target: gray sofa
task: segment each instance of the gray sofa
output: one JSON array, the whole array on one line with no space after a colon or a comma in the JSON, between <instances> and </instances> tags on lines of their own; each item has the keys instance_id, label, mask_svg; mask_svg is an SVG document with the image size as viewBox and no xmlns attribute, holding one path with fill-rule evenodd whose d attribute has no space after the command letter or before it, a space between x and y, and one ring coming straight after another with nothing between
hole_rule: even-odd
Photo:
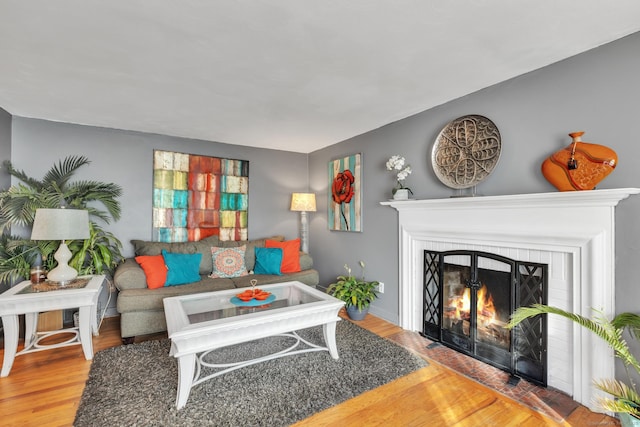
<instances>
[{"instance_id":1,"label":"gray sofa","mask_svg":"<svg viewBox=\"0 0 640 427\"><path fill-rule=\"evenodd\" d=\"M233 278L208 278L213 268L211 246L232 247L246 245L245 262L248 271L252 271L255 264L255 247L264 247L266 239L239 242L231 241L219 241L216 235L196 242L170 243L151 242L132 240L136 256L161 254L162 249L176 253L202 253L202 260L200 266L200 281L178 286L171 286L154 289L147 288L145 272L133 258L129 258L115 270L114 283L119 292L117 300L117 310L120 314L121 334L124 343L133 342L134 336L156 333L166 331L166 323L164 313L163 299L167 297L213 291L249 287L251 279L256 279L260 285L296 280L313 287L319 284L319 274L313 267L312 257L300 251L301 272L278 275L258 275L254 274ZM267 239L283 241L283 236L274 236Z\"/></svg>"}]
</instances>

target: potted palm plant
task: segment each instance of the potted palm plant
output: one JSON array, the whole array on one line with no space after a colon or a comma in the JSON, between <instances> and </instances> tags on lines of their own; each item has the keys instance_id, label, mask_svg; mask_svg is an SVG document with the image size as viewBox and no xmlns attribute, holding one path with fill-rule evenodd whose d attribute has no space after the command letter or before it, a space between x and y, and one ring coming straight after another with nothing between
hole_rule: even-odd
<instances>
[{"instance_id":1,"label":"potted palm plant","mask_svg":"<svg viewBox=\"0 0 640 427\"><path fill-rule=\"evenodd\" d=\"M517 309L507 327L513 328L525 319L541 314L553 314L561 316L570 320L591 331L604 340L614 350L615 356L621 360L624 364L628 379L628 383L615 379L594 380L594 384L597 388L609 394L612 398L602 398L597 402L601 408L607 411L618 413L622 426L640 426L640 396L635 383L630 373L630 368L640 375L640 364L635 356L631 352L622 334L626 331L635 339L640 339L640 315L632 313L623 313L616 316L611 320L607 319L603 314L598 312L594 319L589 319L577 314L565 311L555 307L537 304L528 307L521 307Z\"/></svg>"},{"instance_id":2,"label":"potted palm plant","mask_svg":"<svg viewBox=\"0 0 640 427\"><path fill-rule=\"evenodd\" d=\"M59 242L33 241L26 238L8 234L12 227L31 228L37 208L54 208L64 205L74 208L88 209L90 216L90 239L71 242L75 256L72 262L74 268L84 274L111 274L122 259L120 241L111 233L100 227L96 220L106 223L120 218L120 205L117 199L122 193L121 187L115 184L95 181L70 181L77 169L91 162L84 156L70 156L56 163L40 180L29 176L24 171L15 169L9 160L2 164L9 174L19 179L20 183L0 192L0 232L3 236L0 240L0 283L10 283L28 277L30 265L37 261L38 256L42 258L45 269L50 270L56 261L50 255L56 251Z\"/></svg>"},{"instance_id":3,"label":"potted palm plant","mask_svg":"<svg viewBox=\"0 0 640 427\"><path fill-rule=\"evenodd\" d=\"M362 271L362 278L359 279L352 275L351 269L346 263L344 267L348 275L342 275L337 277L337 282L330 284L326 292L345 302L346 311L350 319L355 320L363 320L369 310L370 303L377 298L377 291L378 281L366 281L364 275L364 267L365 265L363 261L359 261Z\"/></svg>"}]
</instances>

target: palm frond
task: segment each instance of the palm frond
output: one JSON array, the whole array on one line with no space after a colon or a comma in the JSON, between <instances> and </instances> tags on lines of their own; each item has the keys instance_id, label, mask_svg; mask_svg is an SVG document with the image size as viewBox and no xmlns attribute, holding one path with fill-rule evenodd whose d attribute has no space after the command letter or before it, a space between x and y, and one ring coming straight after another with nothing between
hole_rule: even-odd
<instances>
[{"instance_id":1,"label":"palm frond","mask_svg":"<svg viewBox=\"0 0 640 427\"><path fill-rule=\"evenodd\" d=\"M640 416L640 396L635 390L619 380L608 379L608 380L593 381L597 388L611 395L614 398L609 398L599 397L597 401L598 405L605 410L613 412L621 412L628 413L633 415Z\"/></svg>"},{"instance_id":2,"label":"palm frond","mask_svg":"<svg viewBox=\"0 0 640 427\"><path fill-rule=\"evenodd\" d=\"M42 182L45 186L48 185L54 184L64 192L67 183L77 169L84 165L89 164L90 160L83 156L69 156L62 160L61 160L50 169L43 177Z\"/></svg>"},{"instance_id":3,"label":"palm frond","mask_svg":"<svg viewBox=\"0 0 640 427\"><path fill-rule=\"evenodd\" d=\"M635 339L640 339L640 315L633 313L626 312L618 315L611 322L616 328L621 329L627 329Z\"/></svg>"},{"instance_id":4,"label":"palm frond","mask_svg":"<svg viewBox=\"0 0 640 427\"><path fill-rule=\"evenodd\" d=\"M33 223L36 209L46 207L55 207L59 205L60 195L43 190L38 190L23 184L19 184L11 187L7 190L0 193L0 228L5 229L12 225L29 226Z\"/></svg>"},{"instance_id":5,"label":"palm frond","mask_svg":"<svg viewBox=\"0 0 640 427\"><path fill-rule=\"evenodd\" d=\"M632 388L623 382L613 379L604 379L595 381L594 382L597 388L613 396L615 399L624 401L640 407L640 395Z\"/></svg>"},{"instance_id":6,"label":"palm frond","mask_svg":"<svg viewBox=\"0 0 640 427\"><path fill-rule=\"evenodd\" d=\"M640 364L630 351L626 342L622 336L622 329L617 328L599 312L596 320L592 320L580 315L566 311L556 307L548 306L539 304L535 304L528 307L521 307L516 310L506 328L512 328L525 319L540 314L554 314L568 319L593 332L607 343L624 363L631 366L638 372L640 372Z\"/></svg>"},{"instance_id":7,"label":"palm frond","mask_svg":"<svg viewBox=\"0 0 640 427\"><path fill-rule=\"evenodd\" d=\"M7 283L11 284L27 278L31 267L38 254L37 245L34 241L27 240L19 237L3 234L0 238L0 283Z\"/></svg>"},{"instance_id":8,"label":"palm frond","mask_svg":"<svg viewBox=\"0 0 640 427\"><path fill-rule=\"evenodd\" d=\"M28 176L24 171L15 169L12 164L8 159L3 162L3 166L9 174L17 178L29 186L35 189L42 189L44 186L44 184L36 179Z\"/></svg>"},{"instance_id":9,"label":"palm frond","mask_svg":"<svg viewBox=\"0 0 640 427\"><path fill-rule=\"evenodd\" d=\"M56 163L45 175L42 181L28 177L23 171L15 170L10 163L4 163L11 174L24 182L0 192L0 232L5 232L13 225L32 226L37 208L54 208L65 205L76 208L88 209L91 218L98 218L108 223L112 220L118 220L121 214L120 203L116 200L122 193L122 188L115 184L92 181L69 182L76 169L91 162L85 156L70 156ZM90 238L82 241L74 241L73 245L80 245L80 253L75 260L79 271L86 273L112 272L122 259L120 241L112 234L99 228L93 230ZM0 272L1 277L11 278L18 274L22 275L31 259L27 256L18 255L20 265L16 266L12 256L3 256L0 250L0 263L5 258L4 273ZM38 242L46 268L50 270L57 264L51 255L60 242Z\"/></svg>"},{"instance_id":10,"label":"palm frond","mask_svg":"<svg viewBox=\"0 0 640 427\"><path fill-rule=\"evenodd\" d=\"M121 214L120 205L116 198L122 195L122 187L113 183L106 183L94 181L80 181L72 184L66 189L65 194L67 201L72 207L83 208L87 208L87 202L100 202L106 209L109 214L114 220L118 220ZM109 217L94 207L92 214L99 217L109 223Z\"/></svg>"},{"instance_id":11,"label":"palm frond","mask_svg":"<svg viewBox=\"0 0 640 427\"><path fill-rule=\"evenodd\" d=\"M605 411L613 412L618 413L627 413L633 415L638 418L640 418L640 412L636 406L628 404L628 402L611 399L601 398L596 399L596 404Z\"/></svg>"}]
</instances>

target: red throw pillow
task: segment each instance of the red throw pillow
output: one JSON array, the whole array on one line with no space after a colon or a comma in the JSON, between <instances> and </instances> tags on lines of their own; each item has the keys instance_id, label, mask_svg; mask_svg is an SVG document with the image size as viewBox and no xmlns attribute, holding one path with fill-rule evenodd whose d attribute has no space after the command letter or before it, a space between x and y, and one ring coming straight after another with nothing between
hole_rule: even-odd
<instances>
[{"instance_id":1,"label":"red throw pillow","mask_svg":"<svg viewBox=\"0 0 640 427\"><path fill-rule=\"evenodd\" d=\"M273 240L265 240L265 247L270 248L282 248L283 252L283 257L281 265L281 273L292 273L301 271L300 260L300 239L281 242Z\"/></svg>"},{"instance_id":2,"label":"red throw pillow","mask_svg":"<svg viewBox=\"0 0 640 427\"><path fill-rule=\"evenodd\" d=\"M138 256L134 258L145 272L147 285L149 289L154 289L163 287L166 281L167 275L167 268L164 259L162 255L156 255L152 256Z\"/></svg>"}]
</instances>

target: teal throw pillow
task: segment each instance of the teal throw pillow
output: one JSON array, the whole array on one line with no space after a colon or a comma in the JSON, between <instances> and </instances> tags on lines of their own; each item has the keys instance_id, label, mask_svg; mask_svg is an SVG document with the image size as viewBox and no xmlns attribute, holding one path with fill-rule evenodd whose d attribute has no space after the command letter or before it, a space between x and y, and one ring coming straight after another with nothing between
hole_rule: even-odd
<instances>
[{"instance_id":1,"label":"teal throw pillow","mask_svg":"<svg viewBox=\"0 0 640 427\"><path fill-rule=\"evenodd\" d=\"M176 253L168 252L163 249L162 254L166 265L168 269L165 286L170 286L186 284L200 281L199 268L202 257L202 253L190 254Z\"/></svg>"},{"instance_id":2,"label":"teal throw pillow","mask_svg":"<svg viewBox=\"0 0 640 427\"><path fill-rule=\"evenodd\" d=\"M254 274L278 275L282 275L280 269L283 256L283 250L280 248L266 248L256 247L255 252L256 262L255 260Z\"/></svg>"}]
</instances>

